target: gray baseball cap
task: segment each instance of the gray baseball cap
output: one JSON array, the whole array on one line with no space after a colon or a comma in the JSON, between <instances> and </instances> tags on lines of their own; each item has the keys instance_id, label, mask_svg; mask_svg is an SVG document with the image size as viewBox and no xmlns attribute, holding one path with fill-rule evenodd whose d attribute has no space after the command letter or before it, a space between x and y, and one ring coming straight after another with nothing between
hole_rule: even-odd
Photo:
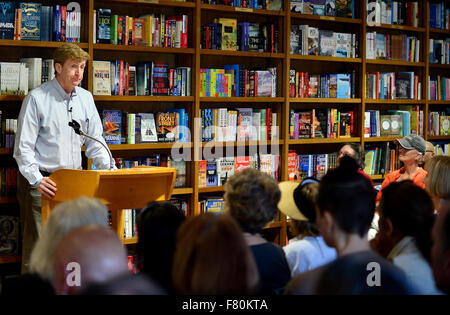
<instances>
[{"instance_id":1,"label":"gray baseball cap","mask_svg":"<svg viewBox=\"0 0 450 315\"><path fill-rule=\"evenodd\" d=\"M410 134L410 135L404 137L396 140L403 148L408 149L414 149L416 150L423 155L426 153L426 142L423 138L419 136L414 134Z\"/></svg>"}]
</instances>

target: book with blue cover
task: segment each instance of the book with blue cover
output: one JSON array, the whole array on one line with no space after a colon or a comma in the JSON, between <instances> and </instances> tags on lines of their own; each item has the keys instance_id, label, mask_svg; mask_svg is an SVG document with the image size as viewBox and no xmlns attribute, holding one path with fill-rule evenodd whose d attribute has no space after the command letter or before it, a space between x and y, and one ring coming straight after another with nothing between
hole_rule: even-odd
<instances>
[{"instance_id":1,"label":"book with blue cover","mask_svg":"<svg viewBox=\"0 0 450 315\"><path fill-rule=\"evenodd\" d=\"M14 2L0 2L0 39L6 39L13 40L14 38L15 11L16 6Z\"/></svg>"},{"instance_id":2,"label":"book with blue cover","mask_svg":"<svg viewBox=\"0 0 450 315\"><path fill-rule=\"evenodd\" d=\"M350 98L351 91L350 86L350 74L337 74L337 98Z\"/></svg>"},{"instance_id":3,"label":"book with blue cover","mask_svg":"<svg viewBox=\"0 0 450 315\"><path fill-rule=\"evenodd\" d=\"M41 17L41 3L30 3L20 2L20 8L22 11L21 37L22 40L35 40L40 41Z\"/></svg>"},{"instance_id":4,"label":"book with blue cover","mask_svg":"<svg viewBox=\"0 0 450 315\"><path fill-rule=\"evenodd\" d=\"M121 110L108 110L104 109L103 112L103 125L105 142L108 144L121 144L121 136L122 118L122 114Z\"/></svg>"}]
</instances>

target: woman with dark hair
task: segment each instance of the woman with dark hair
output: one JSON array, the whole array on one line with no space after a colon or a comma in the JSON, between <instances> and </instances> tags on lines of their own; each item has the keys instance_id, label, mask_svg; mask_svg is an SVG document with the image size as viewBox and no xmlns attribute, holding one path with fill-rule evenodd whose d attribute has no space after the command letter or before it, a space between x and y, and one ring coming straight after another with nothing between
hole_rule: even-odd
<instances>
[{"instance_id":1,"label":"woman with dark hair","mask_svg":"<svg viewBox=\"0 0 450 315\"><path fill-rule=\"evenodd\" d=\"M375 212L375 193L371 184L366 177L359 173L356 161L345 155L341 160L339 167L328 172L322 179L320 184L317 202L316 220L318 228L327 245L336 249L338 257L336 261L352 261L356 259L366 265L372 262L377 263L381 274L381 278L395 274L400 275L395 279L403 279L405 283L399 283L400 287L408 285L405 277L400 270L371 250L367 237L369 228ZM294 277L287 287L286 294L316 294L318 290L318 284L324 272L333 262Z\"/></svg>"},{"instance_id":2,"label":"woman with dark hair","mask_svg":"<svg viewBox=\"0 0 450 315\"><path fill-rule=\"evenodd\" d=\"M142 209L138 217L137 223L138 235L138 243L137 247L138 253L138 269L148 275L166 290L171 293L171 272L176 244L176 234L181 224L185 221L185 214L175 206L169 202L152 202Z\"/></svg>"},{"instance_id":3,"label":"woman with dark hair","mask_svg":"<svg viewBox=\"0 0 450 315\"><path fill-rule=\"evenodd\" d=\"M431 232L434 220L434 211L433 202L425 190L415 185L411 180L391 184L384 189L382 198L379 205L380 218L379 221L379 232L375 238L371 243L372 247L405 272L411 283L415 285L421 294L439 294L434 281L430 263L431 248L432 244L431 237Z\"/></svg>"},{"instance_id":4,"label":"woman with dark hair","mask_svg":"<svg viewBox=\"0 0 450 315\"><path fill-rule=\"evenodd\" d=\"M278 205L280 211L289 217L291 224L292 233L294 237L290 239L288 245L283 247L291 272L292 276L314 269L336 259L336 250L326 245L323 239L320 235L316 223L316 215L315 208L319 187L319 182L313 177L304 179L301 183L291 181L287 181L279 183L281 194L281 199Z\"/></svg>"},{"instance_id":5,"label":"woman with dark hair","mask_svg":"<svg viewBox=\"0 0 450 315\"><path fill-rule=\"evenodd\" d=\"M208 213L203 215L188 218L184 224L180 227L177 239L177 248L175 254L172 275L174 290L177 294L200 295L242 295L257 294L259 286L259 278L257 268L252 254L245 241L239 226L230 216Z\"/></svg>"},{"instance_id":6,"label":"woman with dark hair","mask_svg":"<svg viewBox=\"0 0 450 315\"><path fill-rule=\"evenodd\" d=\"M278 211L278 204L281 194L277 182L270 176L252 168L247 168L242 171L233 175L227 182L225 186L224 205L225 211L237 221L244 233L243 234L247 244L253 253L259 272L261 283L261 293L267 295L276 294L280 294L284 289L291 277L289 267L283 249L279 246L264 239L261 234L264 227L274 219Z\"/></svg>"},{"instance_id":7,"label":"woman with dark hair","mask_svg":"<svg viewBox=\"0 0 450 315\"><path fill-rule=\"evenodd\" d=\"M339 166L341 161L344 156L348 156L352 158L356 161L358 169L358 172L365 176L371 183L374 187L372 179L364 172L365 164L365 160L364 153L363 153L361 145L358 143L345 143L340 146L340 147L337 153L337 158L336 163L338 168Z\"/></svg>"}]
</instances>

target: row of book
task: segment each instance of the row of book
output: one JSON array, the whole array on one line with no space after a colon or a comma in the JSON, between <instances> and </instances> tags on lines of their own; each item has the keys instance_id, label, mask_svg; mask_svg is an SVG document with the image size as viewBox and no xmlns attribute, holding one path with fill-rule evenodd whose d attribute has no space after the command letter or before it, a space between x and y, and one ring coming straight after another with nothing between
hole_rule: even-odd
<instances>
[{"instance_id":1,"label":"row of book","mask_svg":"<svg viewBox=\"0 0 450 315\"><path fill-rule=\"evenodd\" d=\"M243 22L239 22L235 19L229 18L219 18L214 20L214 23L203 25L201 28L201 40L200 44L202 49L209 49L233 51L244 51L263 52L278 53L278 41L279 27L277 22L259 23Z\"/></svg>"},{"instance_id":2,"label":"row of book","mask_svg":"<svg viewBox=\"0 0 450 315\"><path fill-rule=\"evenodd\" d=\"M429 91L429 100L450 100L450 77L433 76L429 76L429 82L428 87Z\"/></svg>"},{"instance_id":3,"label":"row of book","mask_svg":"<svg viewBox=\"0 0 450 315\"><path fill-rule=\"evenodd\" d=\"M207 4L216 4L236 7L241 8L261 9L270 10L282 10L283 6L283 0L202 0L202 3Z\"/></svg>"},{"instance_id":4,"label":"row of book","mask_svg":"<svg viewBox=\"0 0 450 315\"><path fill-rule=\"evenodd\" d=\"M423 112L418 105L410 106L406 105L404 106L399 106L400 110L388 110L381 114L379 110L370 110L365 112L364 125L364 137L375 137L406 136L410 134L415 134L423 136L424 125Z\"/></svg>"},{"instance_id":5,"label":"row of book","mask_svg":"<svg viewBox=\"0 0 450 315\"><path fill-rule=\"evenodd\" d=\"M262 109L244 108L229 109L225 108L219 108L215 109L201 109L202 133L202 141L206 142L213 141L254 141L277 140L279 137L277 119L277 113L273 112L271 108Z\"/></svg>"},{"instance_id":6,"label":"row of book","mask_svg":"<svg viewBox=\"0 0 450 315\"><path fill-rule=\"evenodd\" d=\"M444 40L430 39L429 42L429 62L435 64L450 64L450 39L448 38Z\"/></svg>"},{"instance_id":7,"label":"row of book","mask_svg":"<svg viewBox=\"0 0 450 315\"><path fill-rule=\"evenodd\" d=\"M218 215L223 214L224 208L224 199L223 197L215 196L211 196L213 197L209 197L199 200L198 204L197 211L194 215L201 215L207 213L213 213Z\"/></svg>"},{"instance_id":8,"label":"row of book","mask_svg":"<svg viewBox=\"0 0 450 315\"><path fill-rule=\"evenodd\" d=\"M0 109L0 148L13 148L14 146L15 139L15 135L17 131L17 126L18 120L14 119L2 118L2 112Z\"/></svg>"},{"instance_id":9,"label":"row of book","mask_svg":"<svg viewBox=\"0 0 450 315\"><path fill-rule=\"evenodd\" d=\"M441 141L440 142L434 143L434 151L435 155L441 155L450 156L450 143Z\"/></svg>"},{"instance_id":10,"label":"row of book","mask_svg":"<svg viewBox=\"0 0 450 315\"><path fill-rule=\"evenodd\" d=\"M75 10L69 6L63 5L46 6L39 3L15 2L0 2L1 9L0 18L0 39L19 40L53 41L62 42L80 42L81 32L81 12Z\"/></svg>"},{"instance_id":11,"label":"row of book","mask_svg":"<svg viewBox=\"0 0 450 315\"><path fill-rule=\"evenodd\" d=\"M432 28L445 29L450 30L450 8L446 2L442 1L440 2L430 2L429 9L429 26Z\"/></svg>"},{"instance_id":12,"label":"row of book","mask_svg":"<svg viewBox=\"0 0 450 315\"><path fill-rule=\"evenodd\" d=\"M167 142L187 142L189 139L189 116L184 109L170 109L166 112L148 113L127 113L120 110L104 109L102 112L102 119L104 131L104 136L106 144L131 144L144 143Z\"/></svg>"},{"instance_id":13,"label":"row of book","mask_svg":"<svg viewBox=\"0 0 450 315\"><path fill-rule=\"evenodd\" d=\"M354 98L356 93L356 83L355 85L356 75L355 70L350 73L345 73L321 75L313 75L306 72L298 72L294 69L290 70L289 86L291 98L343 98L345 99Z\"/></svg>"},{"instance_id":14,"label":"row of book","mask_svg":"<svg viewBox=\"0 0 450 315\"><path fill-rule=\"evenodd\" d=\"M358 43L356 38L356 34L348 33L340 33L327 30L319 30L318 28L307 25L291 25L290 42L290 50L291 54L326 56L350 58L354 58L358 57Z\"/></svg>"},{"instance_id":15,"label":"row of book","mask_svg":"<svg viewBox=\"0 0 450 315\"><path fill-rule=\"evenodd\" d=\"M277 180L279 179L280 158L278 155L268 154L255 154L248 156L223 157L210 160L199 160L199 187L215 187L224 185L228 179L235 174L249 167L255 168Z\"/></svg>"},{"instance_id":16,"label":"row of book","mask_svg":"<svg viewBox=\"0 0 450 315\"><path fill-rule=\"evenodd\" d=\"M290 0L290 11L301 14L312 14L322 16L344 17L347 18L355 18L355 1L351 0Z\"/></svg>"},{"instance_id":17,"label":"row of book","mask_svg":"<svg viewBox=\"0 0 450 315\"><path fill-rule=\"evenodd\" d=\"M15 197L17 192L17 181L18 169L15 167L1 167L0 170L0 197Z\"/></svg>"},{"instance_id":18,"label":"row of book","mask_svg":"<svg viewBox=\"0 0 450 315\"><path fill-rule=\"evenodd\" d=\"M293 150L289 150L288 155L288 180L295 181L300 181L307 177L314 177L320 179L330 170L336 168L337 155L336 153L322 154L299 154Z\"/></svg>"},{"instance_id":19,"label":"row of book","mask_svg":"<svg viewBox=\"0 0 450 315\"><path fill-rule=\"evenodd\" d=\"M94 38L94 43L100 43L120 45L134 45L155 47L188 48L188 15L183 15L167 16L163 13L159 14L151 14L135 17L112 14L111 9L100 9L94 10L95 35Z\"/></svg>"},{"instance_id":20,"label":"row of book","mask_svg":"<svg viewBox=\"0 0 450 315\"><path fill-rule=\"evenodd\" d=\"M290 139L324 138L350 138L354 133L354 111L341 112L334 108L325 109L317 108L308 111L294 112L294 110L290 110L290 120L289 133Z\"/></svg>"},{"instance_id":21,"label":"row of book","mask_svg":"<svg viewBox=\"0 0 450 315\"><path fill-rule=\"evenodd\" d=\"M428 134L431 136L448 136L450 133L450 114L447 110L447 112L429 112Z\"/></svg>"},{"instance_id":22,"label":"row of book","mask_svg":"<svg viewBox=\"0 0 450 315\"><path fill-rule=\"evenodd\" d=\"M398 159L398 147L391 148L388 142L383 143L375 146L371 145L365 145L364 158L365 166L364 171L368 176L377 175L384 175L389 173L399 168L400 167L400 163Z\"/></svg>"},{"instance_id":23,"label":"row of book","mask_svg":"<svg viewBox=\"0 0 450 315\"><path fill-rule=\"evenodd\" d=\"M244 65L224 65L224 69L214 69L200 68L200 97L259 97L276 97L277 93L277 69L273 68L254 70L245 69Z\"/></svg>"},{"instance_id":24,"label":"row of book","mask_svg":"<svg viewBox=\"0 0 450 315\"><path fill-rule=\"evenodd\" d=\"M371 99L408 99L421 100L421 84L417 75L413 72L370 72L366 74L366 78L365 82L366 86L366 98Z\"/></svg>"},{"instance_id":25,"label":"row of book","mask_svg":"<svg viewBox=\"0 0 450 315\"><path fill-rule=\"evenodd\" d=\"M399 60L411 62L419 62L420 54L420 40L414 36L385 34L374 32L368 32L366 35L366 45L367 43L366 57L370 59L395 60Z\"/></svg>"},{"instance_id":26,"label":"row of book","mask_svg":"<svg viewBox=\"0 0 450 315\"><path fill-rule=\"evenodd\" d=\"M169 68L168 64L160 62L138 62L136 66L131 65L126 61L120 60L114 61L93 61L93 95L136 95L141 96L145 95L162 96L191 96L191 67L185 67Z\"/></svg>"},{"instance_id":27,"label":"row of book","mask_svg":"<svg viewBox=\"0 0 450 315\"><path fill-rule=\"evenodd\" d=\"M419 18L420 14L419 9L419 1L403 1L381 0L366 0L367 20L368 23L406 25L408 26L419 27Z\"/></svg>"}]
</instances>

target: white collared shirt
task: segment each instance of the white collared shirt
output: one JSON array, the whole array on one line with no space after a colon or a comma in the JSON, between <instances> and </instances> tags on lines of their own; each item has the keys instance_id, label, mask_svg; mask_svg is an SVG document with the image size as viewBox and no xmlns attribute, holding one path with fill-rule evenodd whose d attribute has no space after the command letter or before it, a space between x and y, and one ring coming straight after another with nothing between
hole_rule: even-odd
<instances>
[{"instance_id":1,"label":"white collared shirt","mask_svg":"<svg viewBox=\"0 0 450 315\"><path fill-rule=\"evenodd\" d=\"M110 161L108 152L99 143L77 135L68 124L73 119L80 123L83 132L105 143L102 136L103 130L102 124L91 93L81 87L76 87L71 95L67 94L55 78L43 84L29 93L23 101L19 117L13 156L16 160L21 174L33 185L43 177L39 170L53 172L59 169L81 169L81 147L85 145L87 157L92 159L96 167L100 169L109 169Z\"/></svg>"}]
</instances>

